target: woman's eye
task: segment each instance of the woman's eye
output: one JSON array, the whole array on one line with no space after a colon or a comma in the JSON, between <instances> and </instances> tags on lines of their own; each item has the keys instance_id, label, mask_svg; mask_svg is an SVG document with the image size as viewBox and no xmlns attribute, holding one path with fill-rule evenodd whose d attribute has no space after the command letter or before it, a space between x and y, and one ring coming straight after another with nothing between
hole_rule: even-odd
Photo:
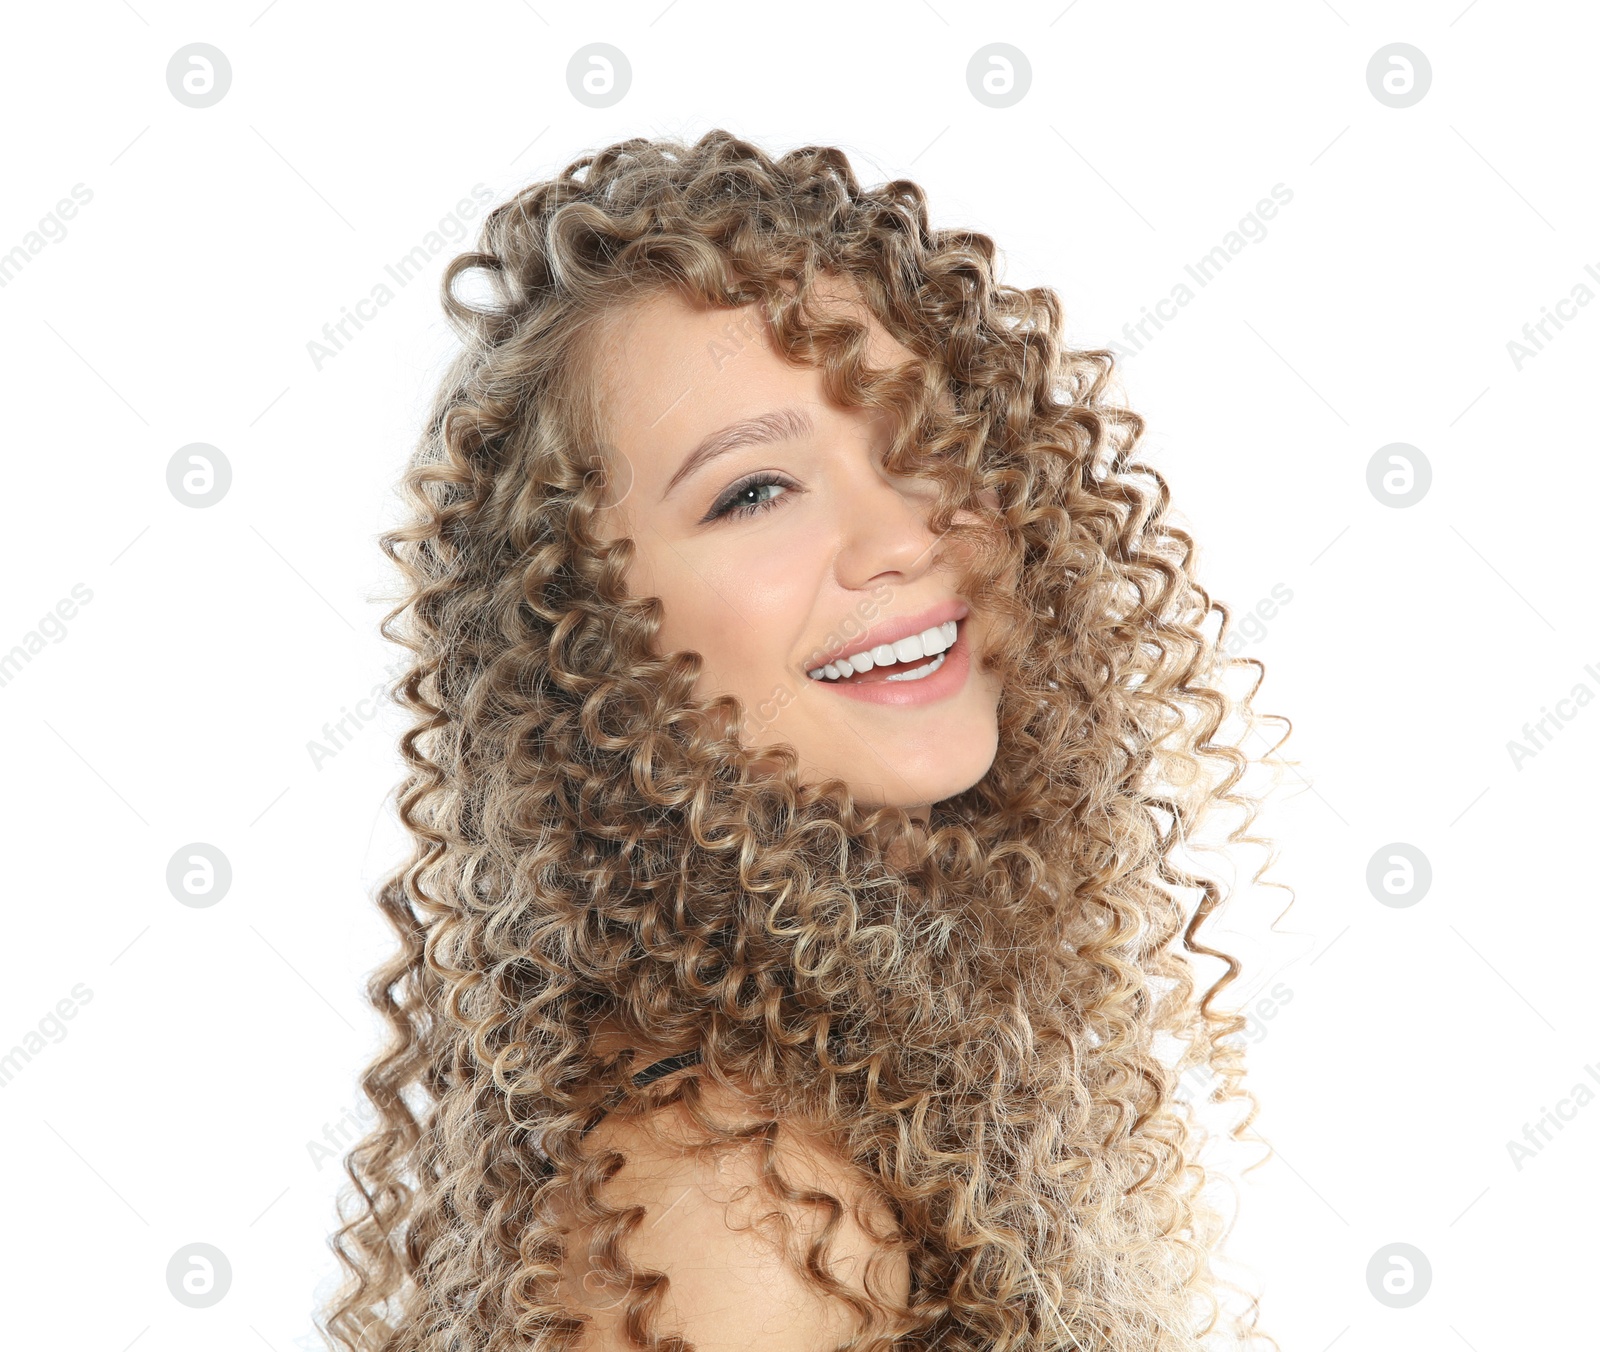
<instances>
[{"instance_id":1,"label":"woman's eye","mask_svg":"<svg viewBox=\"0 0 1600 1352\"><path fill-rule=\"evenodd\" d=\"M789 491L790 487L785 481L772 475L758 475L736 486L720 499L702 521L702 525L723 517L748 517L771 508L778 500L777 496L762 497L763 491L769 488L781 488Z\"/></svg>"}]
</instances>

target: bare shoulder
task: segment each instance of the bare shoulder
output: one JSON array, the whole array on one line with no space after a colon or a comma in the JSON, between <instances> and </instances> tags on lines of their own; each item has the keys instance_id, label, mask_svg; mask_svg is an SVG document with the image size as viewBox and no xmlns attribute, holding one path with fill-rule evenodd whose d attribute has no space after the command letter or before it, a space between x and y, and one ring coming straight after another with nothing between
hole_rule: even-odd
<instances>
[{"instance_id":1,"label":"bare shoulder","mask_svg":"<svg viewBox=\"0 0 1600 1352\"><path fill-rule=\"evenodd\" d=\"M616 1150L626 1162L599 1190L599 1199L611 1207L640 1209L636 1223L614 1222L618 1251L634 1271L630 1282L606 1272L603 1238L593 1226L571 1226L560 1290L562 1304L590 1318L579 1352L617 1352L645 1345L631 1340L626 1326L632 1309L648 1333L685 1338L698 1352L813 1352L842 1343L871 1324L887 1330L909 1299L909 1266L891 1212L869 1180L817 1137L758 1115L749 1100L709 1081L701 1084L700 1107L724 1125L758 1129L733 1145L706 1147L705 1136L684 1104L661 1107L640 1117L605 1117L588 1136L585 1149L593 1156ZM814 1256L822 1281L804 1270Z\"/></svg>"}]
</instances>

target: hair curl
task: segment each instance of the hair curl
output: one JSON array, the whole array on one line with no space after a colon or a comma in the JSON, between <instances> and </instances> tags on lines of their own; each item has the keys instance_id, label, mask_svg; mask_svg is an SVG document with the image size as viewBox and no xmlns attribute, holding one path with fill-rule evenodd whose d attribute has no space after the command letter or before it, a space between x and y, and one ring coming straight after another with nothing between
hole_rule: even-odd
<instances>
[{"instance_id":1,"label":"hair curl","mask_svg":"<svg viewBox=\"0 0 1600 1352\"><path fill-rule=\"evenodd\" d=\"M583 1321L555 1299L565 1205L630 1226L595 1195L618 1161L586 1159L578 1138L601 1110L643 1111L663 1097L628 1085L625 1058L594 1043L603 1019L664 1045L698 1047L711 1080L752 1091L772 1119L814 1125L887 1201L911 1259L911 1304L849 1346L957 1351L1200 1349L1222 1335L1221 1218L1203 1198L1202 1130L1176 1085L1186 1067L1202 1067L1222 1098L1245 1099L1239 1014L1215 1006L1241 964L1196 937L1227 893L1176 860L1215 807L1243 809L1228 841L1245 841L1259 803L1239 790L1261 663L1223 655L1230 613L1195 581L1192 538L1169 520L1166 480L1133 457L1143 420L1107 397L1113 354L1064 346L1056 294L999 283L992 240L976 232L930 229L923 191L905 179L863 191L841 150L811 145L776 158L720 129L693 143L635 137L580 159L496 207L442 281L444 307L462 340L402 482L412 515L379 539L406 586L381 631L412 653L394 694L413 714L397 808L415 848L375 896L400 945L366 988L393 1035L361 1077L376 1123L345 1159L358 1198L330 1243L346 1271L323 1331L352 1352L571 1347ZM715 307L759 303L786 358L823 367L830 397L895 414L897 466L940 482L936 532L983 489L997 492L1000 546L975 553L961 593L996 616L984 661L1004 672L998 754L983 780L913 822L901 808L861 806L844 783L802 784L787 746L777 774L756 774L737 699L693 697L699 654L656 652L659 601L626 592L631 540L604 541L593 525L613 486L591 369L596 324L666 287ZM812 308L812 286L822 273L847 278L917 361L887 372L865 366L863 325ZM629 1313L639 1346L688 1347L651 1329L660 1273L631 1289ZM1226 968L1198 998L1192 955ZM1231 667L1256 669L1242 699L1224 689ZM701 1089L691 1076L665 1097L694 1109ZM631 1278L625 1254L609 1242L602 1269ZM1254 1300L1228 1331L1256 1340Z\"/></svg>"}]
</instances>

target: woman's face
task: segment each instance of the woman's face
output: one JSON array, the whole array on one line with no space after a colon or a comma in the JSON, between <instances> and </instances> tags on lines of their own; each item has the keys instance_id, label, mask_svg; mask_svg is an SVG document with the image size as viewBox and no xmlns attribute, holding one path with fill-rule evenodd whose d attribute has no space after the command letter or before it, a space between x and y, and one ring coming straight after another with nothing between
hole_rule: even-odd
<instances>
[{"instance_id":1,"label":"woman's face","mask_svg":"<svg viewBox=\"0 0 1600 1352\"><path fill-rule=\"evenodd\" d=\"M955 542L937 537L927 524L937 491L930 481L889 476L881 463L892 442L887 416L835 406L825 397L821 369L787 364L770 344L760 309L698 310L672 292L632 306L607 327L596 348L601 407L615 454L612 501L598 523L606 539L628 534L637 544L628 589L663 602L660 651L695 650L704 660L697 695L732 694L743 704L746 745L792 744L800 758L803 781L843 778L863 803L898 805L925 819L927 806L973 786L988 770L996 752L1000 680L973 661L987 624L954 590ZM869 363L884 368L913 356L836 282L817 289L870 327ZM811 675L831 662L844 679Z\"/></svg>"}]
</instances>

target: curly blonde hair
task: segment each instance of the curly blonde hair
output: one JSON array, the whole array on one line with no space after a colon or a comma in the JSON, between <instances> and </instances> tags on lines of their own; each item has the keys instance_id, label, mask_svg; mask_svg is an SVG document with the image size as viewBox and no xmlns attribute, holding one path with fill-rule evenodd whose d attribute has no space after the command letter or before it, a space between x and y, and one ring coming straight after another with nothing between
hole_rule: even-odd
<instances>
[{"instance_id":1,"label":"curly blonde hair","mask_svg":"<svg viewBox=\"0 0 1600 1352\"><path fill-rule=\"evenodd\" d=\"M1198 1066L1222 1098L1244 1099L1240 1016L1215 1006L1241 964L1196 937L1228 893L1175 858L1214 807L1236 805L1245 819L1226 839L1246 842L1259 802L1238 790L1262 664L1222 653L1230 613L1195 581L1192 538L1169 521L1166 480L1131 457L1144 423L1108 397L1112 353L1066 348L1055 293L1001 284L985 234L930 229L923 190L905 179L864 191L841 150L811 145L776 158L719 129L694 142L635 137L584 157L498 206L442 279L443 305L462 340L402 482L411 515L379 539L405 583L381 630L412 654L394 694L413 714L397 805L415 848L375 896L400 945L366 988L393 1035L361 1077L375 1125L348 1154L334 1249L346 1281L321 1316L325 1334L352 1352L452 1352L573 1347L585 1321L555 1297L569 1215L604 1218L600 1270L629 1280L628 1334L640 1347L689 1348L655 1323L664 1277L631 1269L622 1242L639 1216L598 1198L619 1158L585 1154L579 1137L600 1115L701 1101L694 1076L665 1091L633 1088L623 1055L596 1047L603 1022L653 1044L698 1047L709 1079L753 1094L769 1120L721 1138L756 1142L772 1189L840 1210L827 1190L788 1191L771 1154L777 1122L802 1122L822 1134L887 1204L911 1267L910 1303L887 1311L851 1296L863 1326L848 1347L955 1352L1198 1350L1222 1336L1270 1340L1219 1298L1222 1219L1204 1198L1203 1131L1176 1084ZM981 661L1004 674L997 757L981 781L915 820L899 807L861 805L844 782L802 783L792 749L779 744L779 773L757 773L736 698L694 696L699 654L655 650L661 603L626 592L631 539L604 540L595 518L619 493L591 377L597 325L628 303L670 289L710 306L759 305L785 359L822 367L830 397L896 417L895 467L940 483L935 532L991 491L989 548L974 552L960 593L995 617ZM865 326L809 304L819 276L846 277L916 361L886 372L864 364ZM833 1222L796 1259L811 1282L838 1293L825 1261ZM1193 955L1225 968L1199 997ZM1242 698L1225 689L1230 667L1255 669Z\"/></svg>"}]
</instances>

